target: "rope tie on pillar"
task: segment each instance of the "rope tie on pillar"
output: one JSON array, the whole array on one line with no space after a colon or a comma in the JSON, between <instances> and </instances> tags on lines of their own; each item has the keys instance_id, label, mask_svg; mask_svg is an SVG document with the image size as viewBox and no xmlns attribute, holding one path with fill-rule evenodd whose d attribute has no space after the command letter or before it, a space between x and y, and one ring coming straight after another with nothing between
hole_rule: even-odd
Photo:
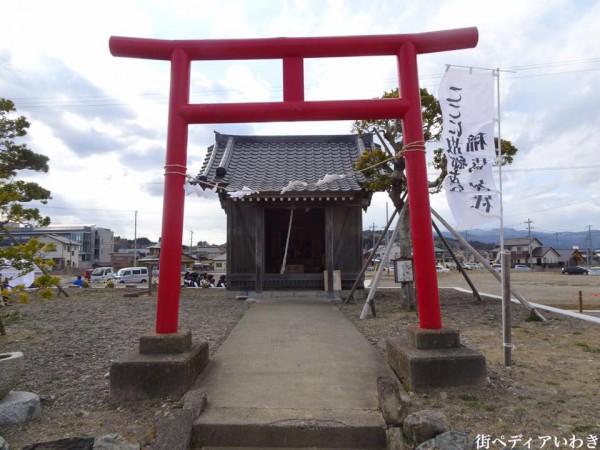
<instances>
[{"instance_id":1,"label":"rope tie on pillar","mask_svg":"<svg viewBox=\"0 0 600 450\"><path fill-rule=\"evenodd\" d=\"M396 154L396 158L400 158L405 156L404 155L407 153L415 152L426 153L425 142L423 141L414 141L403 146L401 150Z\"/></svg>"},{"instance_id":2,"label":"rope tie on pillar","mask_svg":"<svg viewBox=\"0 0 600 450\"><path fill-rule=\"evenodd\" d=\"M183 165L177 164L164 165L165 171L164 175L174 174L178 175L182 175L187 177L187 167ZM183 171L179 171L176 169L183 169Z\"/></svg>"}]
</instances>

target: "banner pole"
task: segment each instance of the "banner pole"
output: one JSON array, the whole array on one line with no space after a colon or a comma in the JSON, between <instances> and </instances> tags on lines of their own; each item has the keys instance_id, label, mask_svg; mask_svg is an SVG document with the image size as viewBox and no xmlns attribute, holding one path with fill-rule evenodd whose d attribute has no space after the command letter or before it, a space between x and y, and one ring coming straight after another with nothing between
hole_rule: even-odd
<instances>
[{"instance_id":1,"label":"banner pole","mask_svg":"<svg viewBox=\"0 0 600 450\"><path fill-rule=\"evenodd\" d=\"M499 174L499 189L500 211L500 254L504 253L504 236L503 213L503 196L502 173L502 165L503 161L502 156L502 145L501 122L500 92L500 91L500 69L498 68L492 71L496 79L496 83L497 87L496 91L497 97L497 112L498 134L498 143L497 154Z\"/></svg>"},{"instance_id":2,"label":"banner pole","mask_svg":"<svg viewBox=\"0 0 600 450\"><path fill-rule=\"evenodd\" d=\"M503 339L504 365L508 368L511 364L511 310L510 273L511 259L510 252L505 251L504 243L503 200L502 167L503 162L502 151L501 117L500 96L500 70L498 68L492 71L496 79L497 114L498 134L498 144L496 154L498 163L499 185L500 217L500 253L501 273L502 317Z\"/></svg>"}]
</instances>

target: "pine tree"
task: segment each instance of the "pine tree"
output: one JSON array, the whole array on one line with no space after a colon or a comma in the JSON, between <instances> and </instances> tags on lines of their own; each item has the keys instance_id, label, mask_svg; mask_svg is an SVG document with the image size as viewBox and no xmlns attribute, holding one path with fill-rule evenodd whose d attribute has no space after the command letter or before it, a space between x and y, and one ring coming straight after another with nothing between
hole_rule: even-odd
<instances>
[{"instance_id":1,"label":"pine tree","mask_svg":"<svg viewBox=\"0 0 600 450\"><path fill-rule=\"evenodd\" d=\"M30 272L36 265L45 274L35 282L41 289L38 293L45 296L51 295L50 286L54 285L58 286L59 278L49 276L47 269L51 263L42 256L52 249L52 245L40 242L36 238L20 245L13 237L11 230L22 225L39 226L47 226L51 219L42 215L38 208L27 206L30 202L38 201L44 204L51 198L51 193L37 183L23 180L18 178L22 171L48 172L48 157L30 150L25 143L16 142L25 136L30 125L25 116L17 116L14 102L0 97L0 239L8 239L11 243L0 242L0 259L4 265L9 265L23 273ZM4 282L8 280L3 280L2 294L4 298L19 292L18 288L9 291ZM4 335L5 331L0 317L0 334Z\"/></svg>"}]
</instances>

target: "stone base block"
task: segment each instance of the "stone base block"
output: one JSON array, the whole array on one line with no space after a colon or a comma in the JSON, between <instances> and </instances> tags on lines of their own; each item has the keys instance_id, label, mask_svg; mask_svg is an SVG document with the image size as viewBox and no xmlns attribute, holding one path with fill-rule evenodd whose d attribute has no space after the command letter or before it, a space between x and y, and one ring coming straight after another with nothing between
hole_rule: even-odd
<instances>
[{"instance_id":1,"label":"stone base block","mask_svg":"<svg viewBox=\"0 0 600 450\"><path fill-rule=\"evenodd\" d=\"M40 416L41 409L39 396L33 393L21 391L11 391L0 400L0 425L15 424L34 419Z\"/></svg>"},{"instance_id":2,"label":"stone base block","mask_svg":"<svg viewBox=\"0 0 600 450\"><path fill-rule=\"evenodd\" d=\"M423 329L416 325L406 327L407 336L413 347L423 350L431 349L454 348L460 347L460 336L458 330L449 328L431 329Z\"/></svg>"},{"instance_id":3,"label":"stone base block","mask_svg":"<svg viewBox=\"0 0 600 450\"><path fill-rule=\"evenodd\" d=\"M110 370L110 398L114 401L141 400L152 398L178 397L183 395L190 387L194 381L209 361L209 351L207 342L203 341L192 345L190 351L179 353L158 353L142 354L135 351L128 354L121 359L112 363Z\"/></svg>"},{"instance_id":4,"label":"stone base block","mask_svg":"<svg viewBox=\"0 0 600 450\"><path fill-rule=\"evenodd\" d=\"M145 354L168 353L183 353L191 350L192 344L192 340L191 331L187 330L175 333L161 334L154 333L142 336L139 341L139 354Z\"/></svg>"},{"instance_id":5,"label":"stone base block","mask_svg":"<svg viewBox=\"0 0 600 450\"><path fill-rule=\"evenodd\" d=\"M417 349L408 339L401 337L395 337L386 339L387 361L407 389L415 391L420 391L435 387L483 384L486 378L486 361L482 354L462 346L451 348L427 349Z\"/></svg>"},{"instance_id":6,"label":"stone base block","mask_svg":"<svg viewBox=\"0 0 600 450\"><path fill-rule=\"evenodd\" d=\"M10 352L6 353L0 353L0 400L13 389L17 383L24 369L24 356L22 352Z\"/></svg>"}]
</instances>

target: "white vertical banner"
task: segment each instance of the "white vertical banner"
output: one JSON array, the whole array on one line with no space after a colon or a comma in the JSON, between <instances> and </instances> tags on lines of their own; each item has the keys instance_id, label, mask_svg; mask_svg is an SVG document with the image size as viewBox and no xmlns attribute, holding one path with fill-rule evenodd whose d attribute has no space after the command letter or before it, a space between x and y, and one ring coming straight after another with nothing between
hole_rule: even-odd
<instances>
[{"instance_id":1,"label":"white vertical banner","mask_svg":"<svg viewBox=\"0 0 600 450\"><path fill-rule=\"evenodd\" d=\"M457 230L470 229L500 217L500 196L493 178L492 167L496 160L494 140L494 81L492 71L477 72L449 67L442 80L439 91L439 99L443 120L442 142L447 161L447 175L443 184L451 211L457 223Z\"/></svg>"}]
</instances>

